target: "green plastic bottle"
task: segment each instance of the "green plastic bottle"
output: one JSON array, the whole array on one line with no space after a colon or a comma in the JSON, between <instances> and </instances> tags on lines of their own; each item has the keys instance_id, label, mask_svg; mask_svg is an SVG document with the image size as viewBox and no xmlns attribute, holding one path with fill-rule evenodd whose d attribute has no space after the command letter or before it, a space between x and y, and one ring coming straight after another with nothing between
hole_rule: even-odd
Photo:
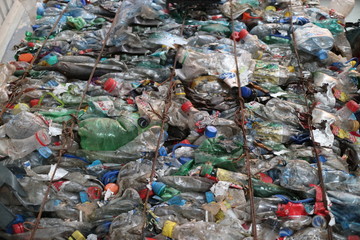
<instances>
[{"instance_id":1,"label":"green plastic bottle","mask_svg":"<svg viewBox=\"0 0 360 240\"><path fill-rule=\"evenodd\" d=\"M140 133L147 129L142 129L138 126L137 122L139 115L135 113L125 113L117 119L103 118L91 118L84 120L79 123L79 128L78 132L81 139L80 144L82 148L86 150L97 151L113 151L128 143L136 138Z\"/></svg>"}]
</instances>

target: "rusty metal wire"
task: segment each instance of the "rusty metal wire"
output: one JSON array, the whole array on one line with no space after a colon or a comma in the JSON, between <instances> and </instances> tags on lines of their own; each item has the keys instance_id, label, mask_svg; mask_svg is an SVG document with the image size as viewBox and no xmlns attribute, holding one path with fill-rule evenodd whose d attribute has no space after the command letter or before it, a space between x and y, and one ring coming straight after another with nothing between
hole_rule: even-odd
<instances>
[{"instance_id":1,"label":"rusty metal wire","mask_svg":"<svg viewBox=\"0 0 360 240\"><path fill-rule=\"evenodd\" d=\"M248 192L249 196L251 213L252 231L252 235L254 240L258 239L257 233L256 218L256 214L254 200L254 190L252 180L251 168L250 151L248 147L247 135L247 131L245 127L245 102L241 92L241 83L238 63L236 43L235 39L233 39L233 51L236 67L236 76L238 88L238 94L239 102L240 106L235 115L235 122L240 128L242 132L243 138L243 142L245 158L245 163L246 171L248 179ZM232 5L233 1L231 0L230 3L231 18L232 26L232 32L234 32L233 3Z\"/></svg>"},{"instance_id":2,"label":"rusty metal wire","mask_svg":"<svg viewBox=\"0 0 360 240\"><path fill-rule=\"evenodd\" d=\"M317 171L320 183L320 186L322 190L322 200L325 208L328 210L328 204L326 194L326 189L322 173L322 164L319 157L319 144L315 142L314 134L313 132L314 128L312 122L312 112L315 105L311 106L310 107L309 102L308 95L313 93L312 86L314 85L310 81L310 79L304 79L303 71L299 55L297 48L297 43L296 38L294 33L293 22L290 20L292 38L293 42L293 48L296 58L300 75L301 80L301 84L303 88L304 92L304 96L308 112L306 113L307 117L307 125L309 128L310 136L312 143L313 149L313 153L317 163ZM327 240L333 240L332 228L331 226L328 226L327 231ZM289 11L291 14L290 18L292 18L292 2L290 1L289 7Z\"/></svg>"}]
</instances>

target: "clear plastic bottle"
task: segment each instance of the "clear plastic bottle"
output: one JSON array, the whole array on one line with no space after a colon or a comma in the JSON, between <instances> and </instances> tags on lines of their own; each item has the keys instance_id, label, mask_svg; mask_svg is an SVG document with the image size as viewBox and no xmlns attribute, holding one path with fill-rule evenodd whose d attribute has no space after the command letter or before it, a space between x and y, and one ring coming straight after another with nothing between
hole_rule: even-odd
<instances>
[{"instance_id":1,"label":"clear plastic bottle","mask_svg":"<svg viewBox=\"0 0 360 240\"><path fill-rule=\"evenodd\" d=\"M343 107L336 112L336 114L340 121L348 120L352 114L358 111L360 107L355 101L351 100L347 102L344 107Z\"/></svg>"},{"instance_id":2,"label":"clear plastic bottle","mask_svg":"<svg viewBox=\"0 0 360 240\"><path fill-rule=\"evenodd\" d=\"M112 78L108 78L105 82L103 86L104 90L108 92L110 94L114 96L122 96L129 93L132 89L133 91L133 87L131 87L130 83L123 81L116 80Z\"/></svg>"},{"instance_id":3,"label":"clear plastic bottle","mask_svg":"<svg viewBox=\"0 0 360 240\"><path fill-rule=\"evenodd\" d=\"M39 116L26 111L24 111L20 113L14 116L15 117L8 122L0 127L0 135L4 136L5 134L12 139L22 139L27 138L31 136L39 130L44 129L48 127L46 121L46 120Z\"/></svg>"},{"instance_id":4,"label":"clear plastic bottle","mask_svg":"<svg viewBox=\"0 0 360 240\"><path fill-rule=\"evenodd\" d=\"M167 220L164 224L162 234L167 237L169 237L175 240L188 239L196 239L219 240L217 239L235 240L244 239L245 237L241 227L233 225L225 225L217 224L213 222L202 222L204 221L196 222L190 222L180 225L175 222Z\"/></svg>"},{"instance_id":5,"label":"clear plastic bottle","mask_svg":"<svg viewBox=\"0 0 360 240\"><path fill-rule=\"evenodd\" d=\"M188 101L189 101L186 97L186 95L183 84L180 80L176 80L175 83L175 89L174 94L175 92L175 97L174 99L177 103L182 104Z\"/></svg>"},{"instance_id":6,"label":"clear plastic bottle","mask_svg":"<svg viewBox=\"0 0 360 240\"><path fill-rule=\"evenodd\" d=\"M294 32L297 44L297 48L309 54L316 56L319 60L324 60L328 58L328 51L332 48L334 43L334 39L331 33L328 29L322 28L310 23L303 26L297 28Z\"/></svg>"},{"instance_id":7,"label":"clear plastic bottle","mask_svg":"<svg viewBox=\"0 0 360 240\"><path fill-rule=\"evenodd\" d=\"M18 159L23 157L29 154L35 150L48 145L51 141L50 137L46 129L42 129L38 131L34 134L34 135L24 139L1 139L0 146L1 146L0 153L4 155L8 156L13 159Z\"/></svg>"},{"instance_id":8,"label":"clear plastic bottle","mask_svg":"<svg viewBox=\"0 0 360 240\"><path fill-rule=\"evenodd\" d=\"M261 54L262 51L269 51L269 47L263 42L257 38L257 36L250 34L247 30L243 29L239 32L236 32L232 33L231 38L238 42L240 42L239 47L250 52L254 58L258 58Z\"/></svg>"},{"instance_id":9,"label":"clear plastic bottle","mask_svg":"<svg viewBox=\"0 0 360 240\"><path fill-rule=\"evenodd\" d=\"M200 129L199 124L210 116L208 112L204 111L200 111L194 107L192 103L190 101L186 101L181 107L181 110L187 114L188 118L188 127L191 129Z\"/></svg>"}]
</instances>

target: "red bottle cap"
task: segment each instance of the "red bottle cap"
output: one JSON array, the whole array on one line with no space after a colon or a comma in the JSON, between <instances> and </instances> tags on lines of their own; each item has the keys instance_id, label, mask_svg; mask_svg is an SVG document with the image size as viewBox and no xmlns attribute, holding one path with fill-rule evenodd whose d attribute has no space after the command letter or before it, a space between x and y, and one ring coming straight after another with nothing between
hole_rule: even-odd
<instances>
[{"instance_id":1,"label":"red bottle cap","mask_svg":"<svg viewBox=\"0 0 360 240\"><path fill-rule=\"evenodd\" d=\"M249 33L246 29L242 29L238 34L238 36L239 40L240 40L246 37Z\"/></svg>"},{"instance_id":2,"label":"red bottle cap","mask_svg":"<svg viewBox=\"0 0 360 240\"><path fill-rule=\"evenodd\" d=\"M110 183L106 185L104 189L105 189L105 191L109 190L115 194L117 194L119 191L119 186L117 184L113 183Z\"/></svg>"},{"instance_id":3,"label":"red bottle cap","mask_svg":"<svg viewBox=\"0 0 360 240\"><path fill-rule=\"evenodd\" d=\"M351 111L354 112L358 111L360 107L359 104L358 105L355 101L351 100L346 103L346 107Z\"/></svg>"},{"instance_id":4,"label":"red bottle cap","mask_svg":"<svg viewBox=\"0 0 360 240\"><path fill-rule=\"evenodd\" d=\"M260 173L260 180L266 183L273 183L273 179L271 177L264 173Z\"/></svg>"},{"instance_id":5,"label":"red bottle cap","mask_svg":"<svg viewBox=\"0 0 360 240\"><path fill-rule=\"evenodd\" d=\"M28 47L33 47L31 48L35 47L35 43L31 42L29 42L27 43Z\"/></svg>"},{"instance_id":6,"label":"red bottle cap","mask_svg":"<svg viewBox=\"0 0 360 240\"><path fill-rule=\"evenodd\" d=\"M144 200L146 199L147 193L149 190L149 197L154 196L152 195L156 195L155 194L153 191L146 188L144 189L143 189L139 191L138 192L141 199Z\"/></svg>"},{"instance_id":7,"label":"red bottle cap","mask_svg":"<svg viewBox=\"0 0 360 240\"><path fill-rule=\"evenodd\" d=\"M190 102L192 101L189 101L185 102L183 105L182 103L181 110L186 113L190 111L190 110L193 106L194 105Z\"/></svg>"},{"instance_id":8,"label":"red bottle cap","mask_svg":"<svg viewBox=\"0 0 360 240\"><path fill-rule=\"evenodd\" d=\"M116 88L117 84L116 80L112 78L109 78L104 84L104 90L110 93Z\"/></svg>"},{"instance_id":9,"label":"red bottle cap","mask_svg":"<svg viewBox=\"0 0 360 240\"><path fill-rule=\"evenodd\" d=\"M179 143L186 144L191 144L191 142L187 139L183 140Z\"/></svg>"},{"instance_id":10,"label":"red bottle cap","mask_svg":"<svg viewBox=\"0 0 360 240\"><path fill-rule=\"evenodd\" d=\"M127 104L135 104L134 100L130 98L126 99Z\"/></svg>"},{"instance_id":11,"label":"red bottle cap","mask_svg":"<svg viewBox=\"0 0 360 240\"><path fill-rule=\"evenodd\" d=\"M347 239L350 240L360 240L360 237L356 235L350 235L350 237L349 235Z\"/></svg>"},{"instance_id":12,"label":"red bottle cap","mask_svg":"<svg viewBox=\"0 0 360 240\"><path fill-rule=\"evenodd\" d=\"M18 61L22 61L30 63L33 59L35 57L30 53L24 53L20 55L19 56Z\"/></svg>"},{"instance_id":13,"label":"red bottle cap","mask_svg":"<svg viewBox=\"0 0 360 240\"><path fill-rule=\"evenodd\" d=\"M230 39L234 40L238 42L240 40L239 36L239 32L233 32L230 37Z\"/></svg>"},{"instance_id":14,"label":"red bottle cap","mask_svg":"<svg viewBox=\"0 0 360 240\"><path fill-rule=\"evenodd\" d=\"M29 103L31 107L33 107L39 104L40 100L38 99L32 99L32 101L31 99Z\"/></svg>"},{"instance_id":15,"label":"red bottle cap","mask_svg":"<svg viewBox=\"0 0 360 240\"><path fill-rule=\"evenodd\" d=\"M14 233L16 234L23 233L25 232L24 225L23 223L16 223L18 224L13 224L12 227Z\"/></svg>"},{"instance_id":16,"label":"red bottle cap","mask_svg":"<svg viewBox=\"0 0 360 240\"><path fill-rule=\"evenodd\" d=\"M101 198L102 189L100 187L92 186L93 187L88 187L87 191L86 191L90 199L95 200L97 200Z\"/></svg>"}]
</instances>

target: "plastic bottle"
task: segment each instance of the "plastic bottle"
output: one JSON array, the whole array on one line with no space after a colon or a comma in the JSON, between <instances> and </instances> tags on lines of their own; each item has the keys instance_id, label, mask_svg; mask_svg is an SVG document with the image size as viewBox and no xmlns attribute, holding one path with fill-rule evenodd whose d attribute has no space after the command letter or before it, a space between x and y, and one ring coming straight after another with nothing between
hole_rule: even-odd
<instances>
[{"instance_id":1,"label":"plastic bottle","mask_svg":"<svg viewBox=\"0 0 360 240\"><path fill-rule=\"evenodd\" d=\"M122 81L116 80L112 78L108 78L105 82L103 86L104 90L114 96L122 96L128 94L132 89L133 91L133 87L129 86L131 85L124 81Z\"/></svg>"},{"instance_id":2,"label":"plastic bottle","mask_svg":"<svg viewBox=\"0 0 360 240\"><path fill-rule=\"evenodd\" d=\"M247 30L243 29L239 32L236 32L232 33L231 38L236 41L240 42L239 47L250 52L254 58L259 58L260 55L261 57L261 51L268 51L269 49L267 45L257 38L257 36L250 34Z\"/></svg>"},{"instance_id":3,"label":"plastic bottle","mask_svg":"<svg viewBox=\"0 0 360 240\"><path fill-rule=\"evenodd\" d=\"M202 128L201 125L201 121L205 120L206 119L210 116L208 112L204 111L200 111L194 107L192 103L189 101L188 101L183 104L182 103L181 110L185 113L186 113L188 117L188 126L190 129L199 130Z\"/></svg>"},{"instance_id":4,"label":"plastic bottle","mask_svg":"<svg viewBox=\"0 0 360 240\"><path fill-rule=\"evenodd\" d=\"M45 119L38 115L33 114L29 112L24 111L16 115L8 122L0 127L0 135L3 136L6 134L9 137L13 139L22 139L27 138L31 136L36 132L41 129L46 128L48 128L47 123Z\"/></svg>"},{"instance_id":5,"label":"plastic bottle","mask_svg":"<svg viewBox=\"0 0 360 240\"><path fill-rule=\"evenodd\" d=\"M358 111L360 107L360 105L355 102L356 101L351 100L346 103L345 106L340 109L336 112L336 116L338 117L340 121L348 120L352 114Z\"/></svg>"},{"instance_id":6,"label":"plastic bottle","mask_svg":"<svg viewBox=\"0 0 360 240\"><path fill-rule=\"evenodd\" d=\"M185 102L189 101L186 97L186 95L183 84L180 80L176 80L175 83L175 96L174 100L178 103L180 104L184 104Z\"/></svg>"},{"instance_id":7,"label":"plastic bottle","mask_svg":"<svg viewBox=\"0 0 360 240\"><path fill-rule=\"evenodd\" d=\"M2 143L0 144L2 149L0 151L2 154L10 157L13 159L18 159L23 157L27 155L37 149L38 149L47 145L51 143L50 137L47 131L43 129L37 131L34 135L27 138L21 139L2 139L0 140Z\"/></svg>"},{"instance_id":8,"label":"plastic bottle","mask_svg":"<svg viewBox=\"0 0 360 240\"><path fill-rule=\"evenodd\" d=\"M327 29L322 28L310 23L296 29L294 33L297 43L297 47L298 49L308 53L317 57L321 60L325 60L328 56L328 51L332 48L334 43L334 39L330 31Z\"/></svg>"},{"instance_id":9,"label":"plastic bottle","mask_svg":"<svg viewBox=\"0 0 360 240\"><path fill-rule=\"evenodd\" d=\"M235 240L242 239L246 236L243 235L242 228L238 226L234 225L233 226L229 225L225 225L218 224L211 222L190 222L180 225L175 222L167 220L164 224L164 226L162 231L162 235L169 237L175 240L188 239L190 234L193 239L206 239L211 240L220 239ZM223 237L226 236L226 238Z\"/></svg>"}]
</instances>

